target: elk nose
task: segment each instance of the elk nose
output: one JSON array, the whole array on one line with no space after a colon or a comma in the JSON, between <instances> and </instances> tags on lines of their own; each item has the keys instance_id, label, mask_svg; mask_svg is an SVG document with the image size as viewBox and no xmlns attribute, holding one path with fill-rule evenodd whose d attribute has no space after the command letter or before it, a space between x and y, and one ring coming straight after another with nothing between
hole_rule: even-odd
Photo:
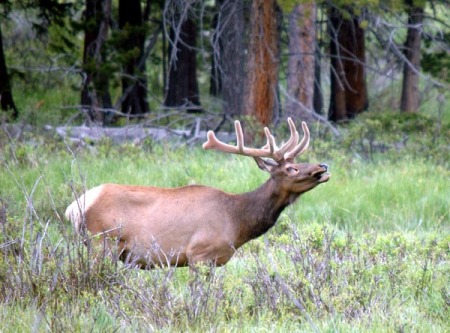
<instances>
[{"instance_id":1,"label":"elk nose","mask_svg":"<svg viewBox=\"0 0 450 333\"><path fill-rule=\"evenodd\" d=\"M324 163L320 164L319 166L325 169L326 172L328 169L328 165Z\"/></svg>"}]
</instances>

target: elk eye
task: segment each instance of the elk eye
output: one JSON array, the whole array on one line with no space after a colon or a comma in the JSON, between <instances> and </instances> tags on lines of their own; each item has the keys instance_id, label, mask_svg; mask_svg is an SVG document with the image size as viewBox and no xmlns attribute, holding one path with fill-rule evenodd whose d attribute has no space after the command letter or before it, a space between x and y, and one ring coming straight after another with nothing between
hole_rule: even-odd
<instances>
[{"instance_id":1,"label":"elk eye","mask_svg":"<svg viewBox=\"0 0 450 333\"><path fill-rule=\"evenodd\" d=\"M287 171L290 173L294 173L298 172L298 169L295 168L290 166L291 167L287 167Z\"/></svg>"}]
</instances>

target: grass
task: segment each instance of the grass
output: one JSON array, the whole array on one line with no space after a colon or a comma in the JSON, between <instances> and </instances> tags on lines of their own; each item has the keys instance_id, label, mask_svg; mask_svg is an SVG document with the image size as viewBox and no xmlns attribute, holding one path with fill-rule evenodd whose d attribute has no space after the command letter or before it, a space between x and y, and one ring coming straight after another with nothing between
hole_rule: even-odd
<instances>
[{"instance_id":1,"label":"grass","mask_svg":"<svg viewBox=\"0 0 450 333\"><path fill-rule=\"evenodd\" d=\"M111 182L171 187L189 184L205 184L231 192L241 192L254 189L268 177L248 158L203 151L197 147L173 149L168 145L151 143L114 145L107 140L92 146L78 147L67 145L55 139L33 134L17 141L1 138L0 150L0 332L30 331L119 332L153 331L226 332L323 332L395 331L446 332L449 326L450 286L449 275L450 220L448 202L450 196L448 138L433 146L433 138L413 140L402 150L391 149L383 153L373 150L367 155L367 142L357 144L359 129L356 124L344 134L354 138L349 145L316 139L312 148L304 158L312 162L325 162L331 166L331 180L303 196L283 213L275 227L265 236L246 244L225 267L217 268L201 265L190 270L169 268L149 271L128 270L112 255L94 264L90 247L85 246L62 216L73 195L101 183ZM380 125L370 120L375 129Z\"/></svg>"}]
</instances>

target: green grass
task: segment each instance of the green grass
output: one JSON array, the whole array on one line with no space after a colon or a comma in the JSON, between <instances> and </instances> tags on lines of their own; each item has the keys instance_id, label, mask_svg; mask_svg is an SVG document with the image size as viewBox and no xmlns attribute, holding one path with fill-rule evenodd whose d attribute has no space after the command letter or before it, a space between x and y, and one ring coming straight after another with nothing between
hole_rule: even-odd
<instances>
[{"instance_id":1,"label":"green grass","mask_svg":"<svg viewBox=\"0 0 450 333\"><path fill-rule=\"evenodd\" d=\"M204 265L190 269L128 270L112 256L94 264L90 248L85 247L62 215L76 193L105 182L173 187L188 184L204 184L235 193L252 190L269 177L249 158L202 151L199 147L173 149L167 144L127 144L116 146L107 141L80 148L38 135L30 135L16 143L2 137L0 148L0 332L30 331L119 332L153 331L228 332L361 332L399 331L446 332L449 326L450 289L448 256L450 243L449 186L450 173L447 140L434 147L431 134L428 143L419 138L401 151L373 152L366 154L354 139L351 144L317 140L303 160L329 163L332 175L330 181L307 193L285 211L274 228L265 236L246 244L225 267L212 269ZM351 136L360 131L355 124L345 135Z\"/></svg>"}]
</instances>

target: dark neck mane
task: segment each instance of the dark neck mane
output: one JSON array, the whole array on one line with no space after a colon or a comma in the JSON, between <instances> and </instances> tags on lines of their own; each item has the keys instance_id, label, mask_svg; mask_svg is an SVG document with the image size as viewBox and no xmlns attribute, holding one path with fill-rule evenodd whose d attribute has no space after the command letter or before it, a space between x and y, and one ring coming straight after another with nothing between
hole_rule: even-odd
<instances>
[{"instance_id":1,"label":"dark neck mane","mask_svg":"<svg viewBox=\"0 0 450 333\"><path fill-rule=\"evenodd\" d=\"M250 240L258 237L267 232L276 222L279 216L284 209L298 198L299 194L295 193L289 193L281 190L273 179L270 179L254 191L241 194L236 196L237 204L236 214L240 214L236 218L238 224L239 235L236 247L238 247Z\"/></svg>"}]
</instances>

